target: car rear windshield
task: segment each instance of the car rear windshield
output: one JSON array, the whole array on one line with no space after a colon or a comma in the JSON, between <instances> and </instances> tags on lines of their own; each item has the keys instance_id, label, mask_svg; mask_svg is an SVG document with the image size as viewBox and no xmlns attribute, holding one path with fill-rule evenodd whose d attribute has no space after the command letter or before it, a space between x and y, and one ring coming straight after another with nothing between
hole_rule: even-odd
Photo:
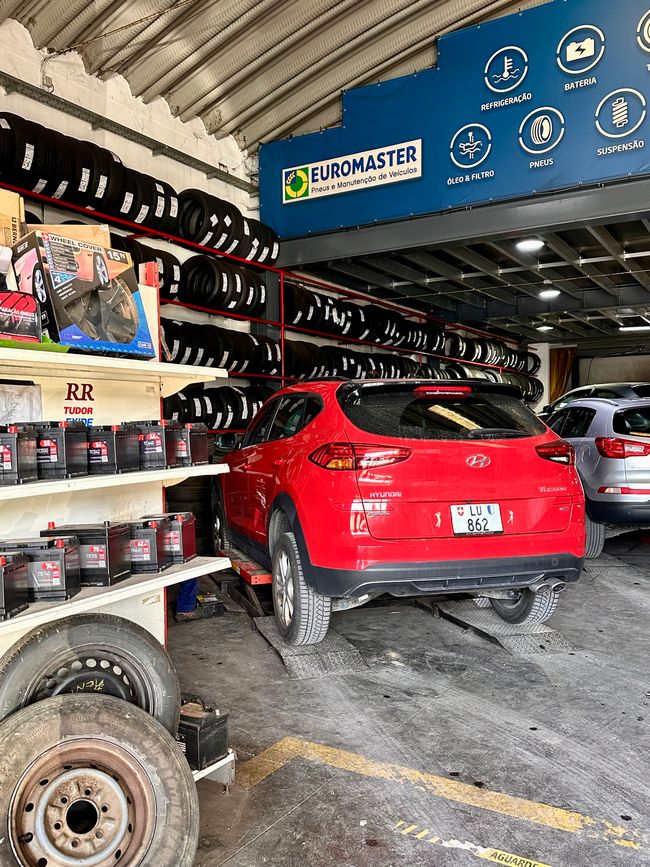
<instances>
[{"instance_id":1,"label":"car rear windshield","mask_svg":"<svg viewBox=\"0 0 650 867\"><path fill-rule=\"evenodd\" d=\"M613 422L613 428L616 433L623 434L646 437L650 438L650 404L648 406L633 408L618 412L614 415Z\"/></svg>"},{"instance_id":2,"label":"car rear windshield","mask_svg":"<svg viewBox=\"0 0 650 867\"><path fill-rule=\"evenodd\" d=\"M542 434L547 428L517 397L495 391L472 391L458 396L417 392L414 387L366 388L362 386L348 393L342 402L343 411L354 425L367 433L398 438L429 440L500 439Z\"/></svg>"}]
</instances>

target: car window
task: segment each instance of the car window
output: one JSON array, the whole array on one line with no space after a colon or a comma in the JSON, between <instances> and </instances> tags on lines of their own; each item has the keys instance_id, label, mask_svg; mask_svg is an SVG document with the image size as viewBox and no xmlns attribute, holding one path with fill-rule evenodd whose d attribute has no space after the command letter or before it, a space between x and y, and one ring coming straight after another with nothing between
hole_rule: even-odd
<instances>
[{"instance_id":1,"label":"car window","mask_svg":"<svg viewBox=\"0 0 650 867\"><path fill-rule=\"evenodd\" d=\"M539 435L545 431L545 425L516 397L496 391L474 390L457 396L451 387L446 395L442 389L432 388L432 394L426 394L426 386L418 391L411 387L387 385L377 389L367 388L353 389L343 404L344 413L360 430L385 436L427 440L497 439L513 434L527 436Z\"/></svg>"},{"instance_id":2,"label":"car window","mask_svg":"<svg viewBox=\"0 0 650 867\"><path fill-rule=\"evenodd\" d=\"M596 414L596 410L584 407L566 409L564 424L562 426L562 436L565 438L577 438L585 436Z\"/></svg>"},{"instance_id":3,"label":"car window","mask_svg":"<svg viewBox=\"0 0 650 867\"><path fill-rule=\"evenodd\" d=\"M596 388L591 396L597 398L612 399L617 398L621 396L618 392L610 389L602 389Z\"/></svg>"},{"instance_id":4,"label":"car window","mask_svg":"<svg viewBox=\"0 0 650 867\"><path fill-rule=\"evenodd\" d=\"M547 423L550 428L560 436L562 436L563 427L568 415L568 410L564 409L554 413L547 419Z\"/></svg>"},{"instance_id":5,"label":"car window","mask_svg":"<svg viewBox=\"0 0 650 867\"><path fill-rule=\"evenodd\" d=\"M305 404L305 395L288 395L281 399L279 407L270 429L268 440L275 440L289 437L294 435L299 431L302 426L302 421Z\"/></svg>"},{"instance_id":6,"label":"car window","mask_svg":"<svg viewBox=\"0 0 650 867\"><path fill-rule=\"evenodd\" d=\"M311 395L306 398L306 402L301 428L303 428L312 421L319 414L323 407L323 403L319 397Z\"/></svg>"},{"instance_id":7,"label":"car window","mask_svg":"<svg viewBox=\"0 0 650 867\"><path fill-rule=\"evenodd\" d=\"M555 402L552 406L553 412L556 412L572 402L586 397L591 395L592 388L582 388L568 393Z\"/></svg>"},{"instance_id":8,"label":"car window","mask_svg":"<svg viewBox=\"0 0 650 867\"><path fill-rule=\"evenodd\" d=\"M650 437L650 406L645 407L633 408L618 412L614 415L613 422L613 428L616 433L623 434L627 434L637 436Z\"/></svg>"},{"instance_id":9,"label":"car window","mask_svg":"<svg viewBox=\"0 0 650 867\"><path fill-rule=\"evenodd\" d=\"M276 410L278 406L279 400L272 400L263 407L253 421L251 426L245 435L242 442L242 448L252 445L258 444L264 441Z\"/></svg>"},{"instance_id":10,"label":"car window","mask_svg":"<svg viewBox=\"0 0 650 867\"><path fill-rule=\"evenodd\" d=\"M650 385L642 385L638 386L634 386L633 391L640 397L650 397Z\"/></svg>"}]
</instances>

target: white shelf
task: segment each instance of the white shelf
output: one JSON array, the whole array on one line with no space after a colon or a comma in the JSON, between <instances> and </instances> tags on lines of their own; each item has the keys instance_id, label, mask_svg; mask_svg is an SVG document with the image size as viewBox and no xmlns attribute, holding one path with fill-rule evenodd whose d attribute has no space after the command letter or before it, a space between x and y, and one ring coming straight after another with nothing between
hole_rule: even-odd
<instances>
[{"instance_id":1,"label":"white shelf","mask_svg":"<svg viewBox=\"0 0 650 867\"><path fill-rule=\"evenodd\" d=\"M0 347L0 375L4 378L32 378L72 376L86 375L96 380L108 380L117 382L160 383L162 396L174 394L188 384L206 382L219 378L227 378L228 372L222 368L200 367L134 359L115 358L107 356L81 355L66 352Z\"/></svg>"},{"instance_id":2,"label":"white shelf","mask_svg":"<svg viewBox=\"0 0 650 867\"><path fill-rule=\"evenodd\" d=\"M188 478L218 475L229 471L227 464L208 464L191 467L165 469L143 470L113 475L99 475L85 476L67 479L32 482L11 486L0 486L0 505L9 500L29 499L41 496L69 493L86 490L104 490L112 488L155 483L171 486Z\"/></svg>"},{"instance_id":3,"label":"white shelf","mask_svg":"<svg viewBox=\"0 0 650 867\"><path fill-rule=\"evenodd\" d=\"M26 611L8 620L0 622L0 640L11 633L23 633L43 624L78 613L101 610L107 606L146 593L154 593L162 588L176 584L186 580L210 574L230 567L230 559L223 557L197 557L187 563L173 566L163 572L140 575L135 575L110 587L85 587L75 596L67 601L31 603Z\"/></svg>"},{"instance_id":4,"label":"white shelf","mask_svg":"<svg viewBox=\"0 0 650 867\"><path fill-rule=\"evenodd\" d=\"M195 782L205 778L220 782L224 785L229 785L234 781L236 756L235 752L229 748L227 755L213 764L199 771L193 771L192 774Z\"/></svg>"}]
</instances>

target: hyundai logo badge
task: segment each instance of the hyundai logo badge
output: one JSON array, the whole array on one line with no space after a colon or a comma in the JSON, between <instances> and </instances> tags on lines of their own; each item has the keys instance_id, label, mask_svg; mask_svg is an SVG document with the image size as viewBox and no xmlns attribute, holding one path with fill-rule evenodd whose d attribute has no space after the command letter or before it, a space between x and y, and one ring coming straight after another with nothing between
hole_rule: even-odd
<instances>
[{"instance_id":1,"label":"hyundai logo badge","mask_svg":"<svg viewBox=\"0 0 650 867\"><path fill-rule=\"evenodd\" d=\"M487 456L479 454L475 454L468 457L466 460L467 465L471 468L484 468L491 464L491 459Z\"/></svg>"}]
</instances>

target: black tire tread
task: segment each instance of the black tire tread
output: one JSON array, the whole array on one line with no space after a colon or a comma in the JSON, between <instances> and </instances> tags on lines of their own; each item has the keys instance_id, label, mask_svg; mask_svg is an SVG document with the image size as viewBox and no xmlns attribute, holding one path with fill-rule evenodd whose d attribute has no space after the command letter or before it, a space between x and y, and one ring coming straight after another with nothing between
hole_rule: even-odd
<instances>
[{"instance_id":1,"label":"black tire tread","mask_svg":"<svg viewBox=\"0 0 650 867\"><path fill-rule=\"evenodd\" d=\"M285 636L286 640L294 646L302 646L310 644L318 644L324 640L328 632L331 613L331 599L318 593L308 586L305 580L296 540L293 533L288 532L281 535L275 547L274 559L283 546L287 546L292 565L295 570L295 583L298 594L297 605L294 600L294 618L297 611L302 615L299 620L294 620Z\"/></svg>"}]
</instances>

